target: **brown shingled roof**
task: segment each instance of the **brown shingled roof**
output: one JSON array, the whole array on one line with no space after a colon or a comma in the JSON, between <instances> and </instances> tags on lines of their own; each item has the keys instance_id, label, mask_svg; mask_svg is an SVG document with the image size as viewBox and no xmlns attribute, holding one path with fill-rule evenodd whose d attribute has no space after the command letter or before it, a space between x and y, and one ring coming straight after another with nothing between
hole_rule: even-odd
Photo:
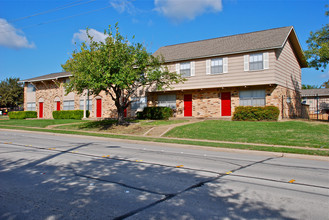
<instances>
[{"instance_id":1,"label":"brown shingled roof","mask_svg":"<svg viewBox=\"0 0 329 220\"><path fill-rule=\"evenodd\" d=\"M58 72L60 73L55 73L44 75L37 77L32 78L23 80L20 81L22 82L29 82L40 81L56 79L61 78L68 77L72 76L72 74L68 72Z\"/></svg>"},{"instance_id":2,"label":"brown shingled roof","mask_svg":"<svg viewBox=\"0 0 329 220\"><path fill-rule=\"evenodd\" d=\"M329 88L323 88L319 89L302 89L301 91L301 95L302 97L313 96L329 96Z\"/></svg>"},{"instance_id":3,"label":"brown shingled roof","mask_svg":"<svg viewBox=\"0 0 329 220\"><path fill-rule=\"evenodd\" d=\"M156 56L162 54L166 62L172 62L200 58L224 55L271 49L281 48L284 44L289 36L294 27L290 26L289 27L285 27L266 30L248 33L229 36L197 41L193 42L179 44L166 46L160 48L153 54ZM299 44L298 39L296 44ZM296 45L299 46L300 51L300 45ZM298 38L294 36L296 39Z\"/></svg>"}]
</instances>

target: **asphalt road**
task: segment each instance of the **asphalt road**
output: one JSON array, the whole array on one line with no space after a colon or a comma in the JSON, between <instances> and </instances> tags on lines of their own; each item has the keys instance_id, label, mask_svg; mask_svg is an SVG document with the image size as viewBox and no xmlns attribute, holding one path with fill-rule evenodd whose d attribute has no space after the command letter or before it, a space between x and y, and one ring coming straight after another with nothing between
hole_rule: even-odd
<instances>
[{"instance_id":1,"label":"asphalt road","mask_svg":"<svg viewBox=\"0 0 329 220\"><path fill-rule=\"evenodd\" d=\"M200 149L145 143L136 143L98 138L0 130L0 219L199 219L329 219L329 162L323 161L285 158L272 155L261 155L223 152L213 149Z\"/></svg>"}]
</instances>

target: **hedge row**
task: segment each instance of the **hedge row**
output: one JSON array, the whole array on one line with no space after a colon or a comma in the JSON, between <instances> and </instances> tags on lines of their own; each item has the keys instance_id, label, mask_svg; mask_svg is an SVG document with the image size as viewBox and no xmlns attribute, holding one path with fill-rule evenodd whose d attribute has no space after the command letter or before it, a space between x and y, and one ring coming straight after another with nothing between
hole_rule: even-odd
<instances>
[{"instance_id":1,"label":"hedge row","mask_svg":"<svg viewBox=\"0 0 329 220\"><path fill-rule=\"evenodd\" d=\"M20 119L33 118L37 118L37 112L35 111L11 111L13 112L9 112L9 115L8 113L10 119Z\"/></svg>"},{"instance_id":2,"label":"hedge row","mask_svg":"<svg viewBox=\"0 0 329 220\"><path fill-rule=\"evenodd\" d=\"M257 107L247 106L240 106L235 108L235 111L233 115L233 120L240 121L260 121L264 120L271 121L277 121L280 112L278 108L274 106Z\"/></svg>"},{"instance_id":3,"label":"hedge row","mask_svg":"<svg viewBox=\"0 0 329 220\"><path fill-rule=\"evenodd\" d=\"M141 112L137 112L137 115L136 115L138 119L144 119L161 120L167 120L173 115L173 111L171 108L167 107L145 107L143 111Z\"/></svg>"},{"instance_id":4,"label":"hedge row","mask_svg":"<svg viewBox=\"0 0 329 220\"><path fill-rule=\"evenodd\" d=\"M61 111L53 111L53 113L52 114L54 119L77 119L81 120L83 117L83 110L63 110ZM89 117L90 113L87 109L86 116L87 117Z\"/></svg>"}]
</instances>

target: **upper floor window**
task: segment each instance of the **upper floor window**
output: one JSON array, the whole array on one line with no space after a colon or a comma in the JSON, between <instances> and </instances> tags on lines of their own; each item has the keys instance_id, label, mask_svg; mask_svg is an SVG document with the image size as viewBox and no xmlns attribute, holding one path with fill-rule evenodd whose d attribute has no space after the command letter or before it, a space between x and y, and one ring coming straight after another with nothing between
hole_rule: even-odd
<instances>
[{"instance_id":1,"label":"upper floor window","mask_svg":"<svg viewBox=\"0 0 329 220\"><path fill-rule=\"evenodd\" d=\"M254 54L244 55L244 71L254 70L258 70L269 69L269 53L267 52L263 52L265 53L256 53Z\"/></svg>"},{"instance_id":2,"label":"upper floor window","mask_svg":"<svg viewBox=\"0 0 329 220\"><path fill-rule=\"evenodd\" d=\"M35 86L31 83L28 83L27 88L27 92L35 92L36 90Z\"/></svg>"},{"instance_id":3,"label":"upper floor window","mask_svg":"<svg viewBox=\"0 0 329 220\"><path fill-rule=\"evenodd\" d=\"M180 74L184 77L192 76L191 75L191 67L190 62L185 62L187 63L181 63L180 66Z\"/></svg>"},{"instance_id":4,"label":"upper floor window","mask_svg":"<svg viewBox=\"0 0 329 220\"><path fill-rule=\"evenodd\" d=\"M263 53L258 53L260 54L253 54L249 55L249 70L259 70L263 69Z\"/></svg>"},{"instance_id":5,"label":"upper floor window","mask_svg":"<svg viewBox=\"0 0 329 220\"><path fill-rule=\"evenodd\" d=\"M216 74L223 73L223 60L222 58L218 58L216 59L212 59L211 62L211 74Z\"/></svg>"}]
</instances>

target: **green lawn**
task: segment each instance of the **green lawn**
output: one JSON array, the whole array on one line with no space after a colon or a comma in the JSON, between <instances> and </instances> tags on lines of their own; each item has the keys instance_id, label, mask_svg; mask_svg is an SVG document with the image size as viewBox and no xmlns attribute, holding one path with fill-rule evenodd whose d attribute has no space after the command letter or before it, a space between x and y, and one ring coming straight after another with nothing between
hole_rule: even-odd
<instances>
[{"instance_id":1,"label":"green lawn","mask_svg":"<svg viewBox=\"0 0 329 220\"><path fill-rule=\"evenodd\" d=\"M258 143L279 145L298 146L320 148L329 148L329 123L308 122L298 121L276 122L255 122L229 121L210 120L202 122L177 127L170 131L165 135L168 137L172 137L196 139L217 140L226 141L241 142Z\"/></svg>"},{"instance_id":2,"label":"green lawn","mask_svg":"<svg viewBox=\"0 0 329 220\"><path fill-rule=\"evenodd\" d=\"M17 120L11 119L13 120L0 120L0 125L9 125L20 126L33 127L37 127L44 128L50 125L55 125L73 123L79 123L85 122L81 120L65 119L58 119L54 120L50 119L41 119L25 120L15 119Z\"/></svg>"},{"instance_id":3,"label":"green lawn","mask_svg":"<svg viewBox=\"0 0 329 220\"><path fill-rule=\"evenodd\" d=\"M140 120L141 125L149 125L153 126L168 125L176 124L181 123L188 122L188 120L180 119L178 120L157 120L151 121L147 120L143 121L145 120Z\"/></svg>"}]
</instances>

